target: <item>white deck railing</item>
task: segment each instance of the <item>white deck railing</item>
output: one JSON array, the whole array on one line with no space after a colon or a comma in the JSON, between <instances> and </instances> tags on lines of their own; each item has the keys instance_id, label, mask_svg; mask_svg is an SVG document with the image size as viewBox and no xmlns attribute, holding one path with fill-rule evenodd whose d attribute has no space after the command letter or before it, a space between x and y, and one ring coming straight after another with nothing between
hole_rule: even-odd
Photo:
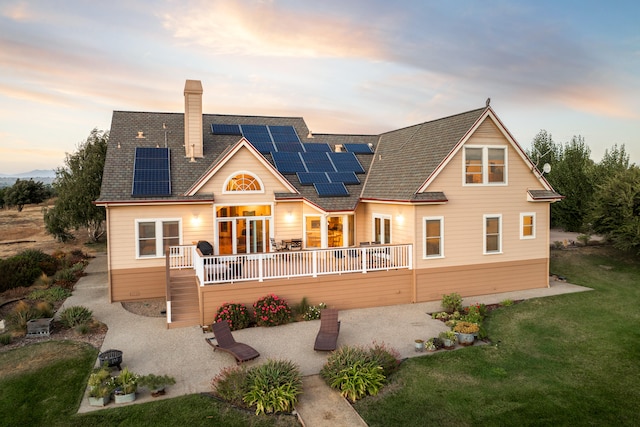
<instances>
[{"instance_id":1,"label":"white deck railing","mask_svg":"<svg viewBox=\"0 0 640 427\"><path fill-rule=\"evenodd\" d=\"M337 248L250 254L214 256L200 256L193 245L187 245L171 247L169 251L169 269L193 268L202 285L246 281L261 281L268 279L302 277L316 277L321 275L377 271L395 269L412 269L412 244L384 245L347 248Z\"/></svg>"}]
</instances>

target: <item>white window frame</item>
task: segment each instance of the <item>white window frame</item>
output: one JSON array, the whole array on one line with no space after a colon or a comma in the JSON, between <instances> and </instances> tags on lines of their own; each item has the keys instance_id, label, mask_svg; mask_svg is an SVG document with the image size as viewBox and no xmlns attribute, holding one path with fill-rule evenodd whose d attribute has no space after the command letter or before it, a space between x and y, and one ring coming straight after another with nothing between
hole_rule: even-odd
<instances>
[{"instance_id":1,"label":"white window frame","mask_svg":"<svg viewBox=\"0 0 640 427\"><path fill-rule=\"evenodd\" d=\"M520 213L520 239L535 239L536 237L536 213L534 212L523 212L525 213ZM532 225L531 223L532 230L532 234L528 236L524 234L524 218L529 216L532 217Z\"/></svg>"},{"instance_id":2,"label":"white window frame","mask_svg":"<svg viewBox=\"0 0 640 427\"><path fill-rule=\"evenodd\" d=\"M377 242L377 237L375 231L375 220L380 218L383 228L384 226L384 221L388 219L389 221L389 242L384 242L380 241L381 244L390 244L393 240L393 224L392 215L376 213L373 213L372 216L371 230L372 242Z\"/></svg>"},{"instance_id":3,"label":"white window frame","mask_svg":"<svg viewBox=\"0 0 640 427\"><path fill-rule=\"evenodd\" d=\"M228 176L223 185L222 190L222 194L265 194L265 188L264 184L260 178L254 173L250 171L243 170L239 170L234 172ZM231 180L235 177L241 174L248 175L252 177L257 181L260 186L261 190L247 190L243 191L239 190L235 191L231 191L227 190L228 185Z\"/></svg>"},{"instance_id":4,"label":"white window frame","mask_svg":"<svg viewBox=\"0 0 640 427\"><path fill-rule=\"evenodd\" d=\"M166 256L163 252L163 245L164 237L162 231L164 221L165 222L178 222L179 244L182 245L182 238L183 234L182 223L182 218L140 218L135 220L135 243L136 259L152 259L163 258ZM155 236L156 250L154 255L140 255L139 234L139 223L151 223L155 223Z\"/></svg>"},{"instance_id":5,"label":"white window frame","mask_svg":"<svg viewBox=\"0 0 640 427\"><path fill-rule=\"evenodd\" d=\"M483 254L488 255L503 254L503 244L502 240L503 235L502 224L502 214L484 214L483 217ZM492 218L498 218L498 250L494 251L487 251L487 220Z\"/></svg>"},{"instance_id":6,"label":"white window frame","mask_svg":"<svg viewBox=\"0 0 640 427\"><path fill-rule=\"evenodd\" d=\"M462 182L463 186L504 186L508 185L508 147L500 145L500 146L489 145L485 146L475 145L467 145L463 147L462 176ZM482 183L466 183L466 153L467 148L474 149L482 149ZM489 182L489 149L501 149L504 153L504 168L503 175L504 179L503 182Z\"/></svg>"},{"instance_id":7,"label":"white window frame","mask_svg":"<svg viewBox=\"0 0 640 427\"><path fill-rule=\"evenodd\" d=\"M422 218L423 230L423 259L437 259L445 257L444 252L444 216L431 216ZM427 221L431 221L438 220L440 223L440 250L438 255L427 255Z\"/></svg>"}]
</instances>

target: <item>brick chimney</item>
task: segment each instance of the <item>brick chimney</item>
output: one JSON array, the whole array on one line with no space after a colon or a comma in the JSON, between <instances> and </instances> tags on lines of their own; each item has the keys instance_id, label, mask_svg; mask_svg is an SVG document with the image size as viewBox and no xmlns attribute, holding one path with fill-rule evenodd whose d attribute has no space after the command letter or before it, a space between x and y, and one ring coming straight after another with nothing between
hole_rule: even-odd
<instances>
[{"instance_id":1,"label":"brick chimney","mask_svg":"<svg viewBox=\"0 0 640 427\"><path fill-rule=\"evenodd\" d=\"M185 140L185 157L198 158L203 157L203 131L202 108L202 95L203 91L201 81L197 80L186 80L184 91L185 103L184 129L185 133L184 142Z\"/></svg>"}]
</instances>

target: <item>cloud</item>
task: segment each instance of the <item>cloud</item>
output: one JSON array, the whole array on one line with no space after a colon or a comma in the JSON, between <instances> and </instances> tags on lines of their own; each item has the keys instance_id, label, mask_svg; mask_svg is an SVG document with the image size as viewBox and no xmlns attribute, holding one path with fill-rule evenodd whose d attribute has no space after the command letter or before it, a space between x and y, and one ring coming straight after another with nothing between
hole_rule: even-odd
<instances>
[{"instance_id":1,"label":"cloud","mask_svg":"<svg viewBox=\"0 0 640 427\"><path fill-rule=\"evenodd\" d=\"M373 27L368 27L352 20L344 15L331 15L297 11L289 7L280 7L274 2L253 1L249 2L209 1L180 2L179 7L162 15L163 26L178 40L185 45L195 45L206 48L208 54L224 54L284 57L334 57L382 58L379 48L381 44L380 35Z\"/></svg>"},{"instance_id":2,"label":"cloud","mask_svg":"<svg viewBox=\"0 0 640 427\"><path fill-rule=\"evenodd\" d=\"M26 1L18 1L16 2L8 3L0 7L0 15L9 19L16 21L23 22L32 20L34 15L32 8L31 9Z\"/></svg>"}]
</instances>

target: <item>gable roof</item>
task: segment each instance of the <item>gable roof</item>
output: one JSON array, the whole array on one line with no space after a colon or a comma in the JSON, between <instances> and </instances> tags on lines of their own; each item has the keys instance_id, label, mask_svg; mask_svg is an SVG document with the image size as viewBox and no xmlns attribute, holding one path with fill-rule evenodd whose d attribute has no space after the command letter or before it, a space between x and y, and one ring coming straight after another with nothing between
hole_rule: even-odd
<instances>
[{"instance_id":1,"label":"gable roof","mask_svg":"<svg viewBox=\"0 0 640 427\"><path fill-rule=\"evenodd\" d=\"M481 120L493 114L489 106L376 135L320 134L311 135L302 117L280 117L203 114L203 157L193 160L185 156L184 143L184 114L114 111L100 197L96 202L100 205L115 204L210 202L215 200L215 194L201 194L196 191L241 147L250 148L252 154L265 164L291 192L274 194L276 200L304 200L327 212L355 210L361 200L371 200L425 203L444 203L448 200L444 193L426 191L428 182L447 162ZM370 144L374 149L374 154L355 154L366 173L359 174L360 184L348 185L348 197L320 197L313 186L302 185L295 174L281 174L276 168L271 154L261 154L240 135L212 134L211 124L292 126L302 143L327 143L333 150L337 144L354 143ZM134 157L136 147L166 147L170 148L171 182L171 195L162 197L132 197ZM541 178L542 183L547 192L543 196L530 194L534 200L556 200L561 197ZM511 136L507 135L510 142L517 145ZM520 155L526 158L524 152L518 147ZM141 131L145 138L137 137Z\"/></svg>"},{"instance_id":2,"label":"gable roof","mask_svg":"<svg viewBox=\"0 0 640 427\"><path fill-rule=\"evenodd\" d=\"M454 148L483 114L487 108L482 108L463 113L423 123L386 133L381 135L362 195L363 199L415 201L424 198L416 193L426 178L431 175L441 162Z\"/></svg>"}]
</instances>

